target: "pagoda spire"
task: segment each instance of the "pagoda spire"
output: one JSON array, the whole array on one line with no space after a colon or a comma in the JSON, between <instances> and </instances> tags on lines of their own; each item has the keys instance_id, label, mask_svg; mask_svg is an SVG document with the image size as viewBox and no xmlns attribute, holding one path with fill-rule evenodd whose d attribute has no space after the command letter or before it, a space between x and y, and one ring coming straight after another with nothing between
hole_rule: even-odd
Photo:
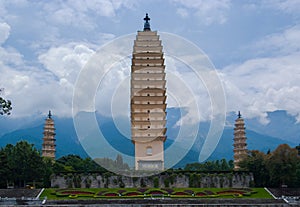
<instances>
[{"instance_id":1,"label":"pagoda spire","mask_svg":"<svg viewBox=\"0 0 300 207\"><path fill-rule=\"evenodd\" d=\"M234 170L237 170L241 167L237 164L246 156L247 156L247 145L246 140L247 140L245 131L245 127L244 120L241 115L240 110L238 113L238 117L235 121L234 136L234 145L233 143L234 151Z\"/></svg>"},{"instance_id":2,"label":"pagoda spire","mask_svg":"<svg viewBox=\"0 0 300 207\"><path fill-rule=\"evenodd\" d=\"M144 24L144 31L151 31L150 25L149 20L150 22L150 18L148 17L148 13L146 13L146 15L144 19L145 23Z\"/></svg>"},{"instance_id":3,"label":"pagoda spire","mask_svg":"<svg viewBox=\"0 0 300 207\"><path fill-rule=\"evenodd\" d=\"M48 117L50 120L52 115L51 113L51 110L49 110Z\"/></svg>"}]
</instances>

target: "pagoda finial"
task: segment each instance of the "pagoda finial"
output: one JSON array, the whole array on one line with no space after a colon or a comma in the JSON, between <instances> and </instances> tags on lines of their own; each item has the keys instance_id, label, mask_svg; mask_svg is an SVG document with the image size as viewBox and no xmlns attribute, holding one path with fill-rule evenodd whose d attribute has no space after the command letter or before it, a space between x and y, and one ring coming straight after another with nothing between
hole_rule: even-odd
<instances>
[{"instance_id":1,"label":"pagoda finial","mask_svg":"<svg viewBox=\"0 0 300 207\"><path fill-rule=\"evenodd\" d=\"M149 24L150 18L148 17L148 13L146 13L146 15L144 19L145 23L144 24L144 31L151 31L150 26L150 22Z\"/></svg>"},{"instance_id":2,"label":"pagoda finial","mask_svg":"<svg viewBox=\"0 0 300 207\"><path fill-rule=\"evenodd\" d=\"M51 110L49 110L48 117L50 120L52 115L51 113Z\"/></svg>"},{"instance_id":3,"label":"pagoda finial","mask_svg":"<svg viewBox=\"0 0 300 207\"><path fill-rule=\"evenodd\" d=\"M241 118L241 114L239 110L238 113L238 118Z\"/></svg>"}]
</instances>

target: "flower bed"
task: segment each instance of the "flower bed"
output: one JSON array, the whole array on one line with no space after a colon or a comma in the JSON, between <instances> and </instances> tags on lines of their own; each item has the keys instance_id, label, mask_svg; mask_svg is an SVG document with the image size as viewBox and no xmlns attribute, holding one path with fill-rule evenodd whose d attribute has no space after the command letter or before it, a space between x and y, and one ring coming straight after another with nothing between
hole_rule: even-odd
<instances>
[{"instance_id":1,"label":"flower bed","mask_svg":"<svg viewBox=\"0 0 300 207\"><path fill-rule=\"evenodd\" d=\"M255 189L243 188L229 188L225 189L209 188L204 189L196 188L134 188L119 188L111 189L107 188L97 189L75 189L69 188L71 189L56 189L51 191L51 196L61 197L65 199L65 198L76 199L81 197L85 197L86 199L105 198L117 198L145 198L160 197L183 198L225 198L229 196L233 197L238 198L246 196L251 198L253 194L258 193Z\"/></svg>"},{"instance_id":2,"label":"flower bed","mask_svg":"<svg viewBox=\"0 0 300 207\"><path fill-rule=\"evenodd\" d=\"M139 192L128 192L126 193L122 194L125 196L134 196L143 195Z\"/></svg>"},{"instance_id":3,"label":"flower bed","mask_svg":"<svg viewBox=\"0 0 300 207\"><path fill-rule=\"evenodd\" d=\"M101 191L96 194L98 196L102 196L106 193L108 192L106 191Z\"/></svg>"},{"instance_id":4,"label":"flower bed","mask_svg":"<svg viewBox=\"0 0 300 207\"><path fill-rule=\"evenodd\" d=\"M219 195L229 195L235 197L250 196L251 196L252 193L256 193L254 191L247 189L227 189L229 190L225 190L219 191L216 193Z\"/></svg>"},{"instance_id":5,"label":"flower bed","mask_svg":"<svg viewBox=\"0 0 300 207\"><path fill-rule=\"evenodd\" d=\"M105 193L104 196L109 197L114 197L119 196L119 194L111 192L107 192L109 193Z\"/></svg>"},{"instance_id":6,"label":"flower bed","mask_svg":"<svg viewBox=\"0 0 300 207\"><path fill-rule=\"evenodd\" d=\"M207 195L215 195L215 193L209 190L204 190L204 193Z\"/></svg>"},{"instance_id":7,"label":"flower bed","mask_svg":"<svg viewBox=\"0 0 300 207\"><path fill-rule=\"evenodd\" d=\"M207 196L207 194L203 192L198 192L194 195L199 196Z\"/></svg>"},{"instance_id":8,"label":"flower bed","mask_svg":"<svg viewBox=\"0 0 300 207\"><path fill-rule=\"evenodd\" d=\"M156 190L152 190L154 191L151 191L148 193L153 195L154 194L158 195L159 194L165 194L163 192Z\"/></svg>"},{"instance_id":9,"label":"flower bed","mask_svg":"<svg viewBox=\"0 0 300 207\"><path fill-rule=\"evenodd\" d=\"M172 194L175 195L191 195L185 192L176 192Z\"/></svg>"},{"instance_id":10,"label":"flower bed","mask_svg":"<svg viewBox=\"0 0 300 207\"><path fill-rule=\"evenodd\" d=\"M87 197L91 196L90 197L94 196L94 194L96 193L87 191L75 190L61 190L56 192L56 196L61 197L65 196L69 196L71 198L83 197Z\"/></svg>"},{"instance_id":11,"label":"flower bed","mask_svg":"<svg viewBox=\"0 0 300 207\"><path fill-rule=\"evenodd\" d=\"M222 195L227 194L242 194L246 193L246 192L238 190L225 190L223 191L219 191L216 193Z\"/></svg>"}]
</instances>

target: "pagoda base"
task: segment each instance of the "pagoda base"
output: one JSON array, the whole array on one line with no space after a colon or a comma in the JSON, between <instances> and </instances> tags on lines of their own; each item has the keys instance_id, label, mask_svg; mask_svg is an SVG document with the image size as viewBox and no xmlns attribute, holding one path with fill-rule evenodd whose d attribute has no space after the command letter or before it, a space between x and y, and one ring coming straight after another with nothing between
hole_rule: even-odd
<instances>
[{"instance_id":1,"label":"pagoda base","mask_svg":"<svg viewBox=\"0 0 300 207\"><path fill-rule=\"evenodd\" d=\"M138 162L138 170L145 171L162 171L163 169L163 161L161 160L140 160L136 161Z\"/></svg>"}]
</instances>

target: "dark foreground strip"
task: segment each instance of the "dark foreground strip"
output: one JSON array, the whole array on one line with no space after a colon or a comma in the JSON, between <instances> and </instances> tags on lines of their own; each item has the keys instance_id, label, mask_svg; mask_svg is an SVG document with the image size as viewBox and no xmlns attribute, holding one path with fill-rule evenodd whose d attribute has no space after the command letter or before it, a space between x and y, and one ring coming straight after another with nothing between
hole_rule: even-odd
<instances>
[{"instance_id":1,"label":"dark foreground strip","mask_svg":"<svg viewBox=\"0 0 300 207\"><path fill-rule=\"evenodd\" d=\"M51 200L47 201L44 205L80 205L101 204L128 205L134 206L137 205L148 206L150 203L150 206L174 205L181 206L220 206L218 205L225 206L279 206L288 206L283 200L267 199L129 199L101 199L97 200L55 200L57 201Z\"/></svg>"}]
</instances>

